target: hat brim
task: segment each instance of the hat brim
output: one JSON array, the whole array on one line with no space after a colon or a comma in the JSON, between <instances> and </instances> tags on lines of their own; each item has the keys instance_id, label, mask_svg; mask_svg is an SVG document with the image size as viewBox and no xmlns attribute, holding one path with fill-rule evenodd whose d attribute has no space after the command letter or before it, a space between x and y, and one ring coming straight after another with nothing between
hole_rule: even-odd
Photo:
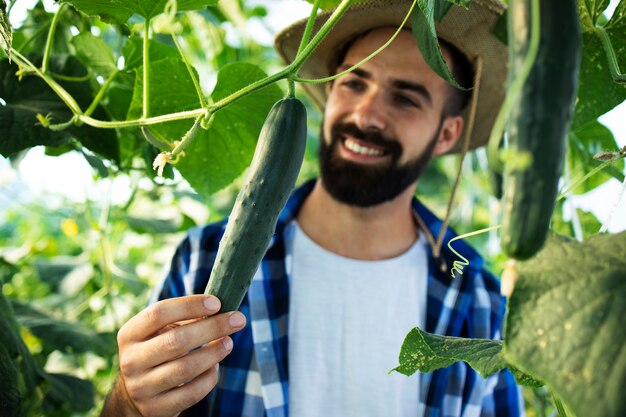
<instances>
[{"instance_id":1,"label":"hat brim","mask_svg":"<svg viewBox=\"0 0 626 417\"><path fill-rule=\"evenodd\" d=\"M492 32L493 28L500 16L504 13L506 6L498 0L472 0L469 10L454 4L441 21L435 25L439 37L454 45L472 61L480 56L483 70L480 75L480 88L477 92L475 120L470 139L470 150L486 144L499 109L504 99L507 70L508 53L507 48ZM328 76L328 63L338 49L348 40L365 31L379 27L392 26L398 27L403 21L413 2L409 0L392 1L386 0L368 0L355 4L347 11L301 68L299 74L301 78L318 79ZM281 31L275 38L275 48L284 62L289 63L294 60L308 19L303 19ZM322 109L326 101L326 87L322 84L303 84L304 89ZM313 31L314 35L327 20L333 11L325 11L318 14ZM459 143L451 152L457 152L461 149Z\"/></svg>"}]
</instances>

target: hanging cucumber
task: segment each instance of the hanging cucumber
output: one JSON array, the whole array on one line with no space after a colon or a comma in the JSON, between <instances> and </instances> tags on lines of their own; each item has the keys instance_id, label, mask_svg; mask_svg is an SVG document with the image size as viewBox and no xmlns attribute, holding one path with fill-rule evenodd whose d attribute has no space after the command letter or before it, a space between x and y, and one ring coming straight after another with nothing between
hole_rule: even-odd
<instances>
[{"instance_id":1,"label":"hanging cucumber","mask_svg":"<svg viewBox=\"0 0 626 417\"><path fill-rule=\"evenodd\" d=\"M539 4L540 34L539 46L535 62L517 101L513 106L508 128L507 154L513 158L529 156L530 163L522 168L505 162L503 206L502 249L510 258L527 259L534 255L542 246L546 238L552 214L554 210L566 147L567 136L576 97L581 49L581 38L576 0L540 0ZM520 69L528 48L532 0L510 0L508 13L510 77L511 81Z\"/></svg>"},{"instance_id":2,"label":"hanging cucumber","mask_svg":"<svg viewBox=\"0 0 626 417\"><path fill-rule=\"evenodd\" d=\"M221 299L221 311L232 311L238 309L273 235L278 216L284 205L294 185L302 163L306 141L306 109L298 99L291 97L278 101L270 111L264 123L249 170L247 179L237 197L224 234L220 242L217 255L205 292Z\"/></svg>"}]
</instances>

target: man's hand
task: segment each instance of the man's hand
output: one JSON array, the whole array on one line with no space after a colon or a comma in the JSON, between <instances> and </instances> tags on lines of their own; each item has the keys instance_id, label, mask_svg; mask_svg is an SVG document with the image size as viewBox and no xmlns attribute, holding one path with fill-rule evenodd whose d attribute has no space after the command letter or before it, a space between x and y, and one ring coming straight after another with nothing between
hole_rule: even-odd
<instances>
[{"instance_id":1,"label":"man's hand","mask_svg":"<svg viewBox=\"0 0 626 417\"><path fill-rule=\"evenodd\" d=\"M115 388L107 400L102 416L174 416L201 400L214 388L217 382L219 362L232 350L232 339L228 336L244 327L246 317L238 311L215 315L221 304L215 296L193 295L160 301L150 306L129 320L120 330L117 337L120 363L120 374Z\"/></svg>"}]
</instances>

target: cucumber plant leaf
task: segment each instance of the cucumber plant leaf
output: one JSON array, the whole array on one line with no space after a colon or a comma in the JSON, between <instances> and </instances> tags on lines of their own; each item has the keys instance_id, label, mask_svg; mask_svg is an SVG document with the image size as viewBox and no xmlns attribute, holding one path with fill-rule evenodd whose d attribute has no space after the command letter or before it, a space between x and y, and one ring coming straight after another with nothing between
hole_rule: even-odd
<instances>
[{"instance_id":1,"label":"cucumber plant leaf","mask_svg":"<svg viewBox=\"0 0 626 417\"><path fill-rule=\"evenodd\" d=\"M566 219L563 213L569 211L564 208L565 200L558 201L557 207L553 213L550 225L550 229L554 232L567 237L575 238L578 232L582 232L583 238L586 238L597 234L602 226L602 222L591 212L576 207L576 214L578 222L575 226L571 213L569 219ZM577 230L579 224L580 229Z\"/></svg>"},{"instance_id":2,"label":"cucumber plant leaf","mask_svg":"<svg viewBox=\"0 0 626 417\"><path fill-rule=\"evenodd\" d=\"M122 53L124 60L124 70L132 70L143 65L143 38L135 36L131 36L126 42L123 48ZM149 42L149 58L152 63L165 58L180 58L180 55L176 48L152 39Z\"/></svg>"},{"instance_id":3,"label":"cucumber plant leaf","mask_svg":"<svg viewBox=\"0 0 626 417\"><path fill-rule=\"evenodd\" d=\"M412 30L414 37L425 60L434 72L457 88L461 88L455 79L444 58L438 41L435 26L435 22L442 19L446 12L448 11L451 4L442 0L417 0L417 6L413 10L411 18Z\"/></svg>"},{"instance_id":4,"label":"cucumber plant leaf","mask_svg":"<svg viewBox=\"0 0 626 417\"><path fill-rule=\"evenodd\" d=\"M393 370L408 376L412 375L416 372L428 373L463 360L482 376L487 377L505 368L509 368L515 377L518 384L533 387L544 386L543 382L523 372L507 363L501 355L503 342L499 340L463 338L437 335L426 332L416 327L409 332L403 343L399 357L400 365Z\"/></svg>"},{"instance_id":5,"label":"cucumber plant leaf","mask_svg":"<svg viewBox=\"0 0 626 417\"><path fill-rule=\"evenodd\" d=\"M626 403L623 396L623 388L626 383L626 335L623 322L626 310L626 231L618 234L606 234L593 236L582 242L551 235L543 249L533 259L519 264L519 276L508 306L503 354L506 361L523 371L537 376L548 384L577 416L592 416L615 417L626 415Z\"/></svg>"},{"instance_id":6,"label":"cucumber plant leaf","mask_svg":"<svg viewBox=\"0 0 626 417\"><path fill-rule=\"evenodd\" d=\"M239 176L250 162L261 127L266 116L274 102L281 98L282 93L275 84L246 96L216 113L211 127L207 130L201 129L176 166L181 174L199 194L206 198L229 184ZM200 108L199 98L183 61L178 58L167 58L151 63L149 91L149 117L175 112ZM228 64L218 72L216 87L211 96L214 102L266 76L264 72L254 65L245 63ZM152 135L171 144L181 139L193 124L193 120L181 120L149 126L149 131ZM143 84L143 68L137 66L133 99L129 110L128 119L140 117L142 110ZM162 85L167 85L168 89L163 89Z\"/></svg>"},{"instance_id":7,"label":"cucumber plant leaf","mask_svg":"<svg viewBox=\"0 0 626 417\"><path fill-rule=\"evenodd\" d=\"M594 121L576 130L570 132L568 136L568 162L571 181L575 181L588 173L603 162L594 159L594 155L600 152L611 151L617 151L619 147L612 132L598 121ZM590 191L610 179L614 178L621 182L624 180L624 159L619 159L601 171L592 176L573 191L574 193L581 194Z\"/></svg>"},{"instance_id":8,"label":"cucumber plant leaf","mask_svg":"<svg viewBox=\"0 0 626 417\"><path fill-rule=\"evenodd\" d=\"M115 349L114 340L112 335L98 333L89 328L81 326L76 323L72 323L54 318L36 309L30 305L16 301L12 301L11 303L17 322L43 341L46 349L53 350L58 350L64 352L94 352L104 357L113 354Z\"/></svg>"},{"instance_id":9,"label":"cucumber plant leaf","mask_svg":"<svg viewBox=\"0 0 626 417\"><path fill-rule=\"evenodd\" d=\"M61 403L63 406L63 411L70 412L86 412L94 407L94 386L90 381L81 379L71 375L52 373L46 373L45 377L48 384L48 389L43 401L43 408L49 408L51 409L58 408Z\"/></svg>"},{"instance_id":10,"label":"cucumber plant leaf","mask_svg":"<svg viewBox=\"0 0 626 417\"><path fill-rule=\"evenodd\" d=\"M272 84L232 103L216 113L210 129L200 131L194 141L186 151L187 155L175 166L198 193L206 199L215 192L225 187L237 178L248 166L251 160L261 128L272 105L284 95L276 84ZM252 83L266 77L265 73L255 65L246 63L235 63L224 66L218 73L217 83L210 97L216 102Z\"/></svg>"},{"instance_id":11,"label":"cucumber plant leaf","mask_svg":"<svg viewBox=\"0 0 626 417\"><path fill-rule=\"evenodd\" d=\"M501 357L502 341L486 339L472 339L437 335L425 332L417 327L409 332L403 343L399 357L400 365L394 370L406 375L411 375L417 371L425 373L448 366L459 361L465 361L482 376L486 377L502 369L506 368L507 364Z\"/></svg>"},{"instance_id":12,"label":"cucumber plant leaf","mask_svg":"<svg viewBox=\"0 0 626 417\"><path fill-rule=\"evenodd\" d=\"M106 129L98 129L88 126L75 126L59 131L53 131L38 124L37 115L50 115L53 123L62 123L71 119L73 114L44 81L37 77L31 76L24 77L21 81L15 75L18 70L18 65L3 59L0 63L0 95L6 104L0 107L0 154L7 156L38 145L57 147L67 144L75 138L89 149L114 161L119 160L119 148L115 131ZM68 76L79 77L85 75L87 71L76 58L69 56L53 56L50 60L50 68L54 73ZM86 109L92 101L92 93L88 83L58 82L75 98L81 108ZM42 59L35 57L30 60L36 65L40 65ZM95 116L101 114L96 111Z\"/></svg>"},{"instance_id":13,"label":"cucumber plant leaf","mask_svg":"<svg viewBox=\"0 0 626 417\"><path fill-rule=\"evenodd\" d=\"M72 38L71 42L75 49L76 53L76 58L87 68L93 71L95 75L107 77L117 70L117 66L112 52L108 44L100 37L94 35L89 32L83 32Z\"/></svg>"},{"instance_id":14,"label":"cucumber plant leaf","mask_svg":"<svg viewBox=\"0 0 626 417\"><path fill-rule=\"evenodd\" d=\"M572 123L572 129L577 129L594 120L626 100L626 85L616 83L611 76L608 61L604 47L596 30L602 15L608 5L608 0L579 0L579 12L581 21L582 37L582 57L580 71L580 81L578 95ZM626 0L621 0L609 21L604 27L614 49L618 64L623 74L626 70Z\"/></svg>"},{"instance_id":15,"label":"cucumber plant leaf","mask_svg":"<svg viewBox=\"0 0 626 417\"><path fill-rule=\"evenodd\" d=\"M12 29L6 12L7 6L5 0L0 0L0 50L4 51L6 55L10 56L10 49L12 45Z\"/></svg>"},{"instance_id":16,"label":"cucumber plant leaf","mask_svg":"<svg viewBox=\"0 0 626 417\"><path fill-rule=\"evenodd\" d=\"M184 62L179 56L175 58L167 58L156 61L150 60L149 83L149 107L148 116L157 116L175 112L197 109L201 106L195 87ZM149 130L156 136L171 144L175 141L180 140L185 133L192 125L193 120L179 120L171 122L150 126ZM128 120L136 119L142 116L143 101L144 75L143 66L134 67L135 75L135 81L132 100L128 112ZM197 72L193 71L197 78Z\"/></svg>"},{"instance_id":17,"label":"cucumber plant leaf","mask_svg":"<svg viewBox=\"0 0 626 417\"><path fill-rule=\"evenodd\" d=\"M69 3L84 14L91 16L97 16L107 23L118 24L125 24L132 15L136 14L146 19L151 19L164 11L167 0L66 0L62 0L63 3ZM213 6L217 4L219 0L177 0L177 11L186 11L203 9L209 6Z\"/></svg>"}]
</instances>

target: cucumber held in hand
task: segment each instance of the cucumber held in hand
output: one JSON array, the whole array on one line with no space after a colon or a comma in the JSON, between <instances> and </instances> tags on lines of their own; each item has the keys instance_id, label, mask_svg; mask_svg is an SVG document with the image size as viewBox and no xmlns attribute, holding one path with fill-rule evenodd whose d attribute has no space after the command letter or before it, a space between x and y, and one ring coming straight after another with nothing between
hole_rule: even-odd
<instances>
[{"instance_id":1,"label":"cucumber held in hand","mask_svg":"<svg viewBox=\"0 0 626 417\"><path fill-rule=\"evenodd\" d=\"M271 109L264 123L249 170L246 182L240 190L228 221L224 235L220 242L216 259L205 292L215 296L221 300L221 311L232 311L238 309L273 235L277 220L296 181L303 159L306 142L306 108L297 98L289 97L278 101Z\"/></svg>"},{"instance_id":2,"label":"cucumber held in hand","mask_svg":"<svg viewBox=\"0 0 626 417\"><path fill-rule=\"evenodd\" d=\"M531 155L530 165L524 169L505 165L503 207L503 224L501 245L505 254L516 259L527 259L534 255L544 244L555 205L566 148L567 135L577 92L581 44L581 38L576 0L540 0L539 4L541 35L536 60L517 102L514 106L508 128L508 152L513 155ZM511 0L509 7L509 41L511 80L519 69L527 51L532 0Z\"/></svg>"}]
</instances>

